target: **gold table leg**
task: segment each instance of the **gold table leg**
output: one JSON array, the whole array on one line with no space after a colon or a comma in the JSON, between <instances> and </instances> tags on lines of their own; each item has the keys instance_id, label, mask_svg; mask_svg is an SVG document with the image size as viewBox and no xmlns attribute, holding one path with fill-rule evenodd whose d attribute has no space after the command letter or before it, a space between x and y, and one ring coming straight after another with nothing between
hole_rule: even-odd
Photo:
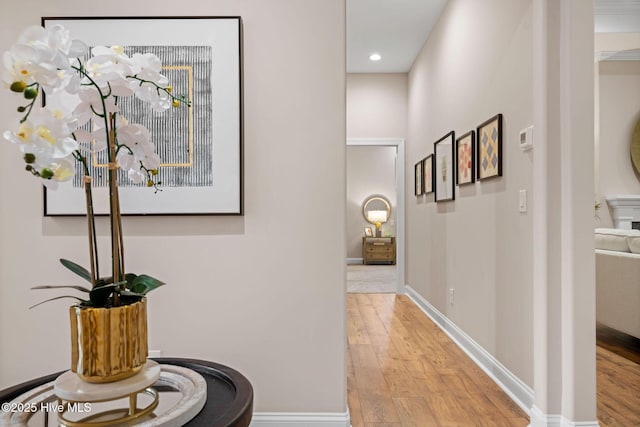
<instances>
[{"instance_id":1,"label":"gold table leg","mask_svg":"<svg viewBox=\"0 0 640 427\"><path fill-rule=\"evenodd\" d=\"M129 399L129 407L115 409L94 414L77 421L68 420L65 416L71 404L83 404L86 402L75 402L69 401L65 402L58 398L59 403L63 405L65 409L57 415L60 426L73 427L104 427L117 425L121 425L128 422L148 414L152 412L158 405L159 396L157 391L152 386L145 389L128 395ZM137 405L137 397L139 393L144 393L153 397L153 401L146 407L138 410ZM104 416L113 415L114 414L123 413L124 415L115 419L106 421L91 421L97 418ZM112 401L118 399L111 399L103 401L88 403L98 403ZM126 397L122 395L119 399Z\"/></svg>"}]
</instances>

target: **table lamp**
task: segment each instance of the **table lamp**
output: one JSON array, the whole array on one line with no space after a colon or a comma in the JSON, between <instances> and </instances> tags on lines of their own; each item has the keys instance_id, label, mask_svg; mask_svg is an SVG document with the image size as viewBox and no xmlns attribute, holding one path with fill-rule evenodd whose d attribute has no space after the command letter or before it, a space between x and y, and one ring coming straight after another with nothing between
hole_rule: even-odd
<instances>
[{"instance_id":1,"label":"table lamp","mask_svg":"<svg viewBox=\"0 0 640 427\"><path fill-rule=\"evenodd\" d=\"M381 227L382 223L386 222L387 218L387 210L371 210L367 212L367 218L370 223L375 223L376 229L376 237L381 237Z\"/></svg>"}]
</instances>

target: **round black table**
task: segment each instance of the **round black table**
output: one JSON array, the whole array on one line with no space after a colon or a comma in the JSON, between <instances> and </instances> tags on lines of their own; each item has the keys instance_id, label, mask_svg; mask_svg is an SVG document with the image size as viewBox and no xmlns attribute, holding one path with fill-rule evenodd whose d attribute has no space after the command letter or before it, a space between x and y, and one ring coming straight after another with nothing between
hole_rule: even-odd
<instances>
[{"instance_id":1,"label":"round black table","mask_svg":"<svg viewBox=\"0 0 640 427\"><path fill-rule=\"evenodd\" d=\"M224 365L202 360L178 358L153 358L156 362L163 364L181 366L192 370L200 374L205 380L207 384L207 401L203 409L189 422L184 426L193 427L248 427L252 418L253 404L253 389L249 381L237 371ZM55 380L63 371L35 379L0 391L0 403L9 402L24 393L36 387Z\"/></svg>"}]
</instances>

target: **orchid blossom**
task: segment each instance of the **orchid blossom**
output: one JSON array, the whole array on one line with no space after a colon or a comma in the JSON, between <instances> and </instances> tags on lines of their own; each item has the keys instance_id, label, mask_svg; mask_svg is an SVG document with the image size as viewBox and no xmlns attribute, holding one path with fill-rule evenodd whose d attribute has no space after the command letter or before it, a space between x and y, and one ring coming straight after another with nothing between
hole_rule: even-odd
<instances>
[{"instance_id":1,"label":"orchid blossom","mask_svg":"<svg viewBox=\"0 0 640 427\"><path fill-rule=\"evenodd\" d=\"M70 32L60 25L54 25L48 28L34 26L24 29L17 42L1 56L4 68L2 78L8 88L22 99L17 111L22 115L16 130L3 132L3 137L20 148L27 170L34 176L41 178L46 186L52 189L76 176L76 166L80 164L87 203L91 266L90 280L94 288L102 287L113 294L113 303L117 306L120 293L127 290L123 256L117 169L122 169L133 183L147 185L159 190L158 169L161 163L148 129L141 124L131 123L122 115L118 106L118 98L134 96L145 102L158 112L190 102L183 97L174 95L167 79L162 73L162 64L157 55L136 53L129 57L122 46L97 46L92 48L87 59L88 48L86 44L71 37ZM108 280L99 276L90 171L87 159L88 154L96 155L100 151L106 151L112 238L112 275ZM162 283L149 277L138 280L150 289ZM39 107L35 103L47 93L47 106Z\"/></svg>"}]
</instances>

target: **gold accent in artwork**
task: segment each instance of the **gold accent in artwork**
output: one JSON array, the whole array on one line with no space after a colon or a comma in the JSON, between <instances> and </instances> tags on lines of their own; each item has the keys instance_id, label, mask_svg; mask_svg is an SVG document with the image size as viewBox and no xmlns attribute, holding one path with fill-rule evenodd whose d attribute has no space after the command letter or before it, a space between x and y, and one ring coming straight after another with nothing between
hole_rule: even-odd
<instances>
[{"instance_id":1,"label":"gold accent in artwork","mask_svg":"<svg viewBox=\"0 0 640 427\"><path fill-rule=\"evenodd\" d=\"M161 163L160 167L189 167L193 166L193 154L194 150L193 145L193 108L189 108L188 113L189 118L188 121L188 145L189 161L181 163ZM193 66L163 66L162 69L169 70L183 70L187 72L188 90L188 94L187 99L193 99ZM92 163L95 168L104 168L108 166L107 164L97 162L96 156L92 156Z\"/></svg>"}]
</instances>

